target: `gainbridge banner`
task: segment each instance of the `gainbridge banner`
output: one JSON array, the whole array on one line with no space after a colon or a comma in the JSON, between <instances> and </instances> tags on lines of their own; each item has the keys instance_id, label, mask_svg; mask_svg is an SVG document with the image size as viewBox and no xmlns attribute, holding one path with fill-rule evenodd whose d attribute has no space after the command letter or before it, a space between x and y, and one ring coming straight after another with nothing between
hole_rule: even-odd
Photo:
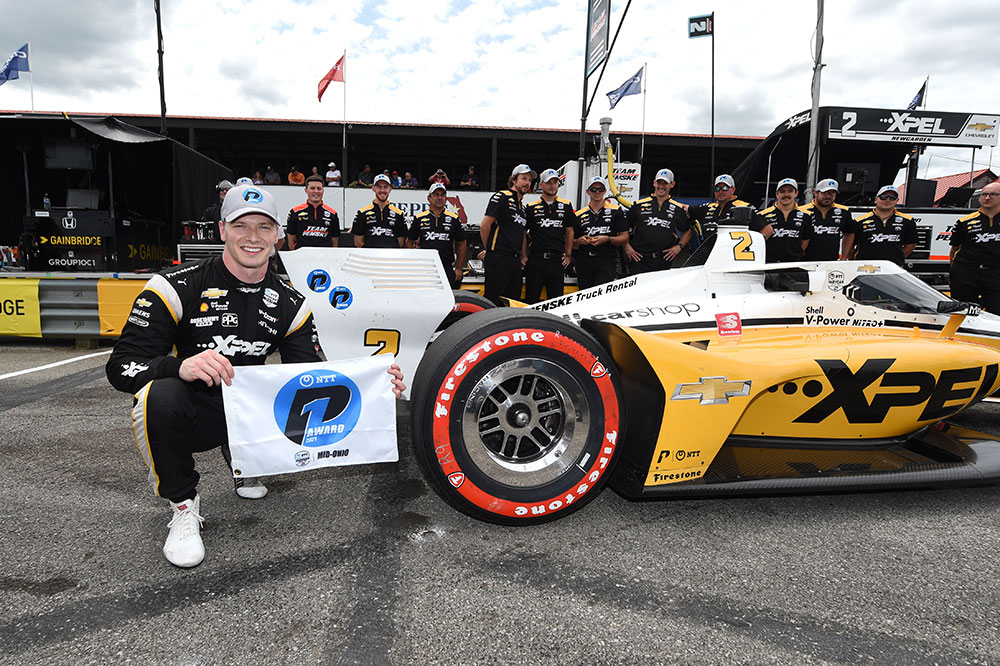
<instances>
[{"instance_id":1,"label":"gainbridge banner","mask_svg":"<svg viewBox=\"0 0 1000 666\"><path fill-rule=\"evenodd\" d=\"M15 278L0 279L0 335L7 336L32 337L41 337L40 307L39 300L39 280L32 278L25 279Z\"/></svg>"},{"instance_id":2,"label":"gainbridge banner","mask_svg":"<svg viewBox=\"0 0 1000 666\"><path fill-rule=\"evenodd\" d=\"M393 360L391 356L382 355L353 360L305 364L280 364L236 368L232 385L222 387L234 476L242 478L296 472L323 467L398 461L394 395L391 389L391 377L386 371Z\"/></svg>"}]
</instances>

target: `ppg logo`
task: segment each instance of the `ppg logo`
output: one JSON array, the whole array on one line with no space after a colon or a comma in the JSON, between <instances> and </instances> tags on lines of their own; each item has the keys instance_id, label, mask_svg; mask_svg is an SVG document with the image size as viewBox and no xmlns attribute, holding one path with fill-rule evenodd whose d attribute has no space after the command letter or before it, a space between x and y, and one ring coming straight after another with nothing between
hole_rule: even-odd
<instances>
[{"instance_id":1,"label":"ppg logo","mask_svg":"<svg viewBox=\"0 0 1000 666\"><path fill-rule=\"evenodd\" d=\"M325 270L317 269L309 273L307 280L307 283L310 290L319 293L326 291L331 286L331 279L329 274Z\"/></svg>"},{"instance_id":2,"label":"ppg logo","mask_svg":"<svg viewBox=\"0 0 1000 666\"><path fill-rule=\"evenodd\" d=\"M263 196L261 191L255 188L248 188L243 195L243 199L248 203L257 204L263 202Z\"/></svg>"},{"instance_id":3,"label":"ppg logo","mask_svg":"<svg viewBox=\"0 0 1000 666\"><path fill-rule=\"evenodd\" d=\"M360 390L349 377L331 370L318 369L308 371L290 379L280 390L275 398L273 412L276 424L290 441L305 447L322 447L336 443L352 432L360 417L362 401Z\"/></svg>"},{"instance_id":4,"label":"ppg logo","mask_svg":"<svg viewBox=\"0 0 1000 666\"><path fill-rule=\"evenodd\" d=\"M353 295L349 288L345 286L338 286L331 289L330 302L333 307L339 310L347 309L353 302Z\"/></svg>"}]
</instances>

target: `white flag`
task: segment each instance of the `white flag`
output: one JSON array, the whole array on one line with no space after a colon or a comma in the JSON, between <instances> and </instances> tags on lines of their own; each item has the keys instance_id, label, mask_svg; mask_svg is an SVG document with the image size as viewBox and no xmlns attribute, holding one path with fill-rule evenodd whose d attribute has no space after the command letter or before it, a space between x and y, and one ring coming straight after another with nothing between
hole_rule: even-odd
<instances>
[{"instance_id":1,"label":"white flag","mask_svg":"<svg viewBox=\"0 0 1000 666\"><path fill-rule=\"evenodd\" d=\"M280 364L236 368L231 387L223 385L223 396L234 476L242 478L302 471L322 467L398 461L395 414L395 400L387 368L393 361L392 356L380 355L353 360L302 364Z\"/></svg>"}]
</instances>

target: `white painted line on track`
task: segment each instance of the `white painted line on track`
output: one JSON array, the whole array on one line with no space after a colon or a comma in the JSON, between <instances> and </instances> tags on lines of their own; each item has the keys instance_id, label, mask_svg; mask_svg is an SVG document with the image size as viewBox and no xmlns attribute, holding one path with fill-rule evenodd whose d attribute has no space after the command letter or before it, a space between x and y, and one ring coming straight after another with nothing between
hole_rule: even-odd
<instances>
[{"instance_id":1,"label":"white painted line on track","mask_svg":"<svg viewBox=\"0 0 1000 666\"><path fill-rule=\"evenodd\" d=\"M21 370L1 375L0 380L11 378L34 372L48 369L74 362L104 355L109 355L113 350L108 350L76 357L36 367Z\"/></svg>"}]
</instances>

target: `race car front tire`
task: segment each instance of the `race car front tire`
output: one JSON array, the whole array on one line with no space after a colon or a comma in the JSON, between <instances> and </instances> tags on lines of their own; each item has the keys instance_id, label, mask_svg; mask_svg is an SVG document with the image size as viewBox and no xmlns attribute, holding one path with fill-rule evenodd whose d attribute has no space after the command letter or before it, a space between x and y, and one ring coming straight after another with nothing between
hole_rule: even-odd
<instances>
[{"instance_id":1,"label":"race car front tire","mask_svg":"<svg viewBox=\"0 0 1000 666\"><path fill-rule=\"evenodd\" d=\"M561 318L541 312L503 308L471 315L454 324L431 345L418 368L413 389L413 433L417 460L432 486L450 504L469 516L493 523L519 525L542 523L568 515L594 499L609 477L620 452L623 424L620 381L610 356L587 332Z\"/></svg>"}]
</instances>

